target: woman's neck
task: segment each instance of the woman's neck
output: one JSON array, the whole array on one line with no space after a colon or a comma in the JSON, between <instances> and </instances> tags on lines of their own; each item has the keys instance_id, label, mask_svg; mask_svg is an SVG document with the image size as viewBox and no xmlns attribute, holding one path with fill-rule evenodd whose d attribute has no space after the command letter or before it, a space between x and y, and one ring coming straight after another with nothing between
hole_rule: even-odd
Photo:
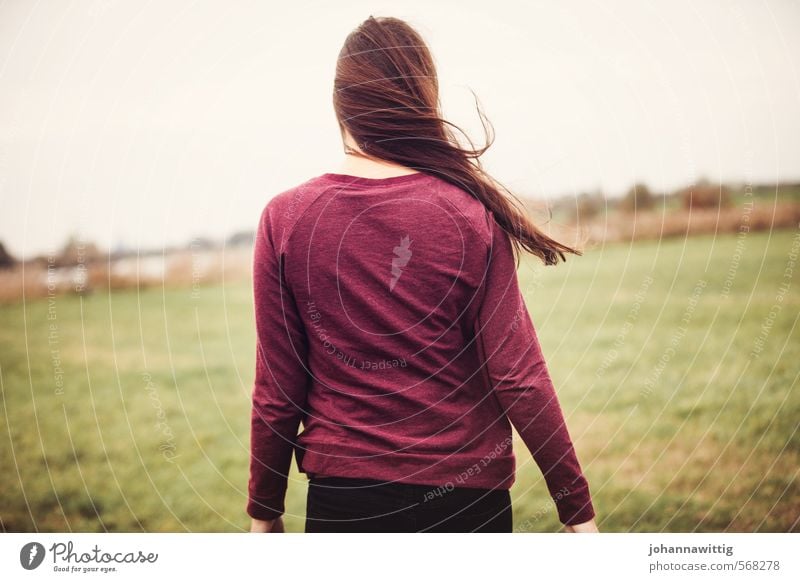
<instances>
[{"instance_id":1,"label":"woman's neck","mask_svg":"<svg viewBox=\"0 0 800 582\"><path fill-rule=\"evenodd\" d=\"M350 151L352 154L346 154L336 173L368 178L383 178L413 174L418 172L410 168L391 162L374 158L367 157L357 145L349 132L345 131L343 135L343 142L346 152Z\"/></svg>"},{"instance_id":2,"label":"woman's neck","mask_svg":"<svg viewBox=\"0 0 800 582\"><path fill-rule=\"evenodd\" d=\"M391 162L353 155L346 155L339 167L337 173L368 178L384 178L418 173L416 170Z\"/></svg>"}]
</instances>

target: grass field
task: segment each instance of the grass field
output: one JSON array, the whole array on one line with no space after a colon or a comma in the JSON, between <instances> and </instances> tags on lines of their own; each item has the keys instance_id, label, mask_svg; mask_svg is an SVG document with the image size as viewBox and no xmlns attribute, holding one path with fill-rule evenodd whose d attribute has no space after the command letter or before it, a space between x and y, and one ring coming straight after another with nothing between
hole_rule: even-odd
<instances>
[{"instance_id":1,"label":"grass field","mask_svg":"<svg viewBox=\"0 0 800 582\"><path fill-rule=\"evenodd\" d=\"M601 531L800 531L800 458L798 373L800 369L800 263L785 271L799 240L797 230L605 246L554 269L525 260L519 274L580 457L591 486ZM0 307L0 380L2 384L0 517L4 531L237 531L249 525L244 511L248 464L249 401L255 353L250 287L247 281L201 289L128 291L82 297L70 296ZM539 472L525 450L517 443L518 475L513 491L515 526L519 531L556 531L559 525ZM306 478L297 474L287 497L286 529L302 531Z\"/></svg>"}]
</instances>

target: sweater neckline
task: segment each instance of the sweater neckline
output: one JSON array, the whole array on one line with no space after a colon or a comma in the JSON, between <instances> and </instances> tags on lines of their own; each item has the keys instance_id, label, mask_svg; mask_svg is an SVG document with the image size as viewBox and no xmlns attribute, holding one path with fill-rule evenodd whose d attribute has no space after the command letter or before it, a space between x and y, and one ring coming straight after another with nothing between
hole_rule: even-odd
<instances>
[{"instance_id":1,"label":"sweater neckline","mask_svg":"<svg viewBox=\"0 0 800 582\"><path fill-rule=\"evenodd\" d=\"M379 178L371 178L335 173L325 173L320 176L321 179L331 182L348 185L386 186L419 181L427 178L429 175L423 172L416 172L408 174Z\"/></svg>"}]
</instances>

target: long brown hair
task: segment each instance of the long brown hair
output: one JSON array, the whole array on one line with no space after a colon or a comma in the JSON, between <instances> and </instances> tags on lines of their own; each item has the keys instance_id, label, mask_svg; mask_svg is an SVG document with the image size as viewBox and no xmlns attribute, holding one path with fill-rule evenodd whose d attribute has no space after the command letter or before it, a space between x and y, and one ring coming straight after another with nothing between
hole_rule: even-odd
<instances>
[{"instance_id":1,"label":"long brown hair","mask_svg":"<svg viewBox=\"0 0 800 582\"><path fill-rule=\"evenodd\" d=\"M508 189L488 175L478 159L491 146L494 139L493 129L476 99L476 105L486 137L485 146L477 148L462 129L442 118L440 111L438 80L432 56L421 36L407 23L397 18L371 16L348 35L337 61L333 99L335 112L342 132L347 129L365 156L389 161L423 172L436 174L442 179L465 190L481 202L492 212L497 223L509 235L517 253L520 247L537 256L547 265L557 264L567 253L582 254L578 250L554 240L535 226L520 202ZM468 147L459 143L454 130L465 137Z\"/></svg>"}]
</instances>

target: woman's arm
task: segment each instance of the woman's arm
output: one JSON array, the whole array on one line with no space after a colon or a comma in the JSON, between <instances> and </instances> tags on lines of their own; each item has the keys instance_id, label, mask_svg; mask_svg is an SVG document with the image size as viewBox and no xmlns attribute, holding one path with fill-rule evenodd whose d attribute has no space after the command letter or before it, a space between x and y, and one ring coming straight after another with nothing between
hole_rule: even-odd
<instances>
[{"instance_id":1,"label":"woman's arm","mask_svg":"<svg viewBox=\"0 0 800 582\"><path fill-rule=\"evenodd\" d=\"M261 520L253 518L251 521L251 526L250 533L284 533L284 527L282 517L271 520Z\"/></svg>"},{"instance_id":2,"label":"woman's arm","mask_svg":"<svg viewBox=\"0 0 800 582\"><path fill-rule=\"evenodd\" d=\"M590 522L595 515L588 485L576 456L557 396L548 371L536 333L519 287L514 256L509 237L490 216L492 236L482 301L476 323L476 335L479 350L494 392L502 408L525 443L543 474L551 496L556 505L560 522L568 526Z\"/></svg>"},{"instance_id":3,"label":"woman's arm","mask_svg":"<svg viewBox=\"0 0 800 582\"><path fill-rule=\"evenodd\" d=\"M257 335L256 372L252 398L250 479L247 512L254 520L251 529L273 528L277 524L282 529L280 517L284 512L284 502L288 476L298 428L303 416L309 379L307 368L307 340L303 324L291 294L284 284L280 254L280 242L282 234L272 222L269 204L262 215L256 235L253 258L253 277L255 316Z\"/></svg>"},{"instance_id":4,"label":"woman's arm","mask_svg":"<svg viewBox=\"0 0 800 582\"><path fill-rule=\"evenodd\" d=\"M593 518L592 520L581 524L569 525L564 526L567 533L598 533L599 531Z\"/></svg>"}]
</instances>

